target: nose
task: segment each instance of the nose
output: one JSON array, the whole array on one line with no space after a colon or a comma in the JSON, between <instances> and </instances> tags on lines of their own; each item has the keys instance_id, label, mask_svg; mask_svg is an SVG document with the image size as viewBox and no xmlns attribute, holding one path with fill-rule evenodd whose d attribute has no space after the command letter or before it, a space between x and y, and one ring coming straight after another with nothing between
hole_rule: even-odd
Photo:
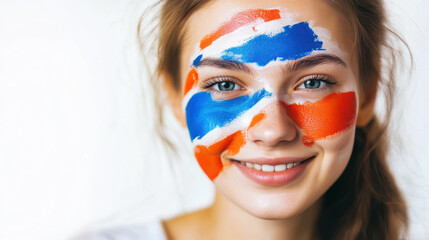
<instances>
[{"instance_id":1,"label":"nose","mask_svg":"<svg viewBox=\"0 0 429 240\"><path fill-rule=\"evenodd\" d=\"M262 117L257 115L247 131L247 139L259 145L274 146L281 143L290 142L294 140L297 136L297 130L293 122L287 115L284 103L279 101L268 104L263 110ZM255 119L259 118L259 122L255 123Z\"/></svg>"}]
</instances>

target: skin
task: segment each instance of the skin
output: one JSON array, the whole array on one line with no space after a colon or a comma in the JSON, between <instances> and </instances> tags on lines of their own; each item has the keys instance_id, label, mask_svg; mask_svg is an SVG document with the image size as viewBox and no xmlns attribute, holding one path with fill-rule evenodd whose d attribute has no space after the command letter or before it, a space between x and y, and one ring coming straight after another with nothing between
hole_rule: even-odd
<instances>
[{"instance_id":1,"label":"skin","mask_svg":"<svg viewBox=\"0 0 429 240\"><path fill-rule=\"evenodd\" d=\"M218 29L220 25L236 13L249 9L279 9L294 16L296 22L310 22L315 26L328 30L331 36L330 43L339 47L326 47L328 53L337 55L345 62L345 66L329 63L296 72L283 72L283 67L291 62L286 62L282 65L275 65L264 68L253 69L252 74L210 67L202 67L198 69L200 83L217 75L230 76L242 80L243 91L229 93L221 98L233 98L243 95L249 95L263 88L267 88L276 96L283 96L280 100L287 104L318 101L332 93L355 92L358 104L355 122L351 127L329 138L317 140L310 146L304 144L302 138L305 134L290 117L279 102L272 102L264 108L265 118L246 131L246 143L237 154L221 153L223 169L214 180L217 191L215 202L210 208L195 212L164 222L165 229L170 239L314 239L316 222L321 206L321 197L338 178L344 170L350 158L353 145L355 127L364 119L368 119L373 112L362 106L373 106L362 98L359 89L356 59L354 53L352 34L345 24L345 20L332 8L323 1L302 0L296 1L226 1L221 0L210 2L191 16L187 23L186 40L183 46L180 69L183 90L197 46L204 37ZM245 161L255 156L271 158L280 157L314 157L300 176L284 186L269 187L258 184L244 176L230 161L237 160ZM299 88L305 77L313 74L322 74L331 76L337 83L320 91L311 91ZM183 92L179 93L166 86L176 117L186 126L185 115L180 104L183 99Z\"/></svg>"}]
</instances>

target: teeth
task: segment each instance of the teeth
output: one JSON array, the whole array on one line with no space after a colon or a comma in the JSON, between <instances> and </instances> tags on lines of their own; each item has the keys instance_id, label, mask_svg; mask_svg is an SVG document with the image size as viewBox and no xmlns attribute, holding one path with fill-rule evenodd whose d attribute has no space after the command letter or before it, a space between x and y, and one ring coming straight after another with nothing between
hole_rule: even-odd
<instances>
[{"instance_id":1,"label":"teeth","mask_svg":"<svg viewBox=\"0 0 429 240\"><path fill-rule=\"evenodd\" d=\"M273 166L274 165L268 165L266 164L262 165L254 163L246 162L241 162L239 163L249 168L252 168L260 171L267 172L278 172L287 170L297 166L301 164L301 162L290 163L286 164L281 164Z\"/></svg>"},{"instance_id":2,"label":"teeth","mask_svg":"<svg viewBox=\"0 0 429 240\"><path fill-rule=\"evenodd\" d=\"M282 164L278 165L274 165L276 166L274 168L276 172L283 171L287 169L286 164Z\"/></svg>"},{"instance_id":3,"label":"teeth","mask_svg":"<svg viewBox=\"0 0 429 240\"><path fill-rule=\"evenodd\" d=\"M262 171L265 172L273 172L275 167L271 165L262 165Z\"/></svg>"}]
</instances>

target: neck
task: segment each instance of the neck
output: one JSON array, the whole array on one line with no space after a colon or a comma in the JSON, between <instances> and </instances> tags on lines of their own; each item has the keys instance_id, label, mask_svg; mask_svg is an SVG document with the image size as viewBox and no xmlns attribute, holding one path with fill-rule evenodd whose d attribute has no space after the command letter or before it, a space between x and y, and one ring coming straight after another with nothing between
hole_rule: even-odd
<instances>
[{"instance_id":1,"label":"neck","mask_svg":"<svg viewBox=\"0 0 429 240\"><path fill-rule=\"evenodd\" d=\"M274 240L279 239L289 239L304 240L317 238L315 235L316 223L318 215L320 211L320 200L314 204L308 209L298 215L284 219L267 220L256 217L241 209L229 200L225 198L222 194L217 192L215 201L213 205L208 211L207 219L204 221L212 227L209 228L214 239L270 239Z\"/></svg>"}]
</instances>

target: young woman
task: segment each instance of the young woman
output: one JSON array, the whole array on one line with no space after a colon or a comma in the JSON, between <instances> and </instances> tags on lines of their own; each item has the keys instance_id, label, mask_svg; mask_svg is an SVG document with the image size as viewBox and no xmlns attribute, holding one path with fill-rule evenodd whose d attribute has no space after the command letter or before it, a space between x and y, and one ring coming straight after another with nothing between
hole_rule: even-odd
<instances>
[{"instance_id":1,"label":"young woman","mask_svg":"<svg viewBox=\"0 0 429 240\"><path fill-rule=\"evenodd\" d=\"M177 118L189 131L197 162L216 187L216 199L211 207L166 221L161 224L141 228L141 237L165 239L399 239L407 228L407 213L405 204L386 162L386 125L389 117L394 83L393 64L382 70L382 58L394 59L395 51L387 44L390 31L387 27L382 0L283 0L279 1L219 0L164 0L161 5L157 76L154 81L161 83ZM387 88L387 117L381 122L374 113L374 104L381 83ZM388 77L383 80L381 71L386 71Z\"/></svg>"}]
</instances>

